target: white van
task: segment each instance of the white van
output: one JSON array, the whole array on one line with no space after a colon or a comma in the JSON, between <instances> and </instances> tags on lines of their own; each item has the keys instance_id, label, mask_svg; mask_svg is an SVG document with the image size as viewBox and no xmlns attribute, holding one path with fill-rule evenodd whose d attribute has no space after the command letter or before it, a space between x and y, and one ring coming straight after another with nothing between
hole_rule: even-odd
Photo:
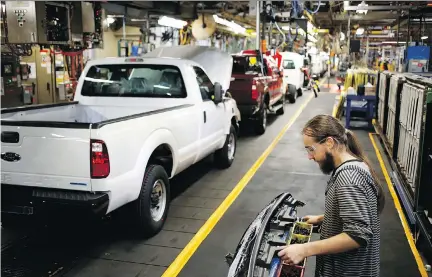
<instances>
[{"instance_id":1,"label":"white van","mask_svg":"<svg viewBox=\"0 0 432 277\"><path fill-rule=\"evenodd\" d=\"M290 103L295 103L297 96L302 96L302 89L304 81L304 73L302 69L304 65L304 57L298 53L290 52L281 52L282 59L281 66L281 72L283 72L283 86L286 90L287 96Z\"/></svg>"}]
</instances>

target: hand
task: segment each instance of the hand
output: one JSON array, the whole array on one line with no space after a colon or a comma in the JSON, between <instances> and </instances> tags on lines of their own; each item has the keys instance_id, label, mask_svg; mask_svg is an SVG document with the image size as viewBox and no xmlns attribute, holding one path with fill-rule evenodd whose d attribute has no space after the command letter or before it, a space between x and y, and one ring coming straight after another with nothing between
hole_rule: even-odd
<instances>
[{"instance_id":1,"label":"hand","mask_svg":"<svg viewBox=\"0 0 432 277\"><path fill-rule=\"evenodd\" d=\"M303 261L306 257L306 248L305 244L292 244L294 245L289 245L284 247L278 254L278 255L285 263L290 264L298 264Z\"/></svg>"},{"instance_id":2,"label":"hand","mask_svg":"<svg viewBox=\"0 0 432 277\"><path fill-rule=\"evenodd\" d=\"M304 219L306 223L314 225L317 225L321 223L323 218L323 217L319 215L318 216L310 215L306 215L308 216L304 216L303 219Z\"/></svg>"}]
</instances>

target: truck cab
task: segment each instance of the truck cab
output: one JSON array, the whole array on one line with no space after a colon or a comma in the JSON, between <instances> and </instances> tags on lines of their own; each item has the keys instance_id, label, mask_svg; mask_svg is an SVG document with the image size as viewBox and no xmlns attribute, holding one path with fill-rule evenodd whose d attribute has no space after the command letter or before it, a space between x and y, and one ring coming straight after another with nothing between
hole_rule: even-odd
<instances>
[{"instance_id":1,"label":"truck cab","mask_svg":"<svg viewBox=\"0 0 432 277\"><path fill-rule=\"evenodd\" d=\"M229 90L234 99L235 99L243 120L247 119L253 123L254 131L258 134L264 134L267 124L267 115L273 113L280 115L284 113L285 96L282 85L282 79L276 64L270 57L263 55L258 51L254 50L245 50L238 54L233 55L233 66L230 86Z\"/></svg>"},{"instance_id":2,"label":"truck cab","mask_svg":"<svg viewBox=\"0 0 432 277\"><path fill-rule=\"evenodd\" d=\"M302 89L304 84L305 78L305 66L304 62L305 60L303 56L297 53L291 52L283 52L279 54L281 54L282 58L281 67L280 69L283 74L283 86L287 93L287 97L290 103L295 103L297 97L302 95Z\"/></svg>"}]
</instances>

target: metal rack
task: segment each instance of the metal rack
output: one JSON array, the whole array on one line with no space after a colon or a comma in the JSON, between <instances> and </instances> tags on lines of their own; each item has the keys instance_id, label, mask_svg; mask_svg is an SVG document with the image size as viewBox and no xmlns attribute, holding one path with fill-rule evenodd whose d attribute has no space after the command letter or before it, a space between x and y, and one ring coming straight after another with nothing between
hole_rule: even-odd
<instances>
[{"instance_id":1,"label":"metal rack","mask_svg":"<svg viewBox=\"0 0 432 277\"><path fill-rule=\"evenodd\" d=\"M382 130L383 134L386 134L387 124L388 105L385 104L388 103L389 92L390 78L391 76L389 72L383 72L379 74L378 83L378 100L377 98L378 118L384 119L379 121L379 125Z\"/></svg>"},{"instance_id":2,"label":"metal rack","mask_svg":"<svg viewBox=\"0 0 432 277\"><path fill-rule=\"evenodd\" d=\"M399 147L399 132L400 124L399 120L401 107L401 95L403 87L404 79L403 75L396 74L391 76L389 82L388 96L387 101L388 105L386 105L388 112L385 119L383 119L387 121L386 131L387 131L386 135L390 148L392 151L392 158L396 159Z\"/></svg>"},{"instance_id":3,"label":"metal rack","mask_svg":"<svg viewBox=\"0 0 432 277\"><path fill-rule=\"evenodd\" d=\"M391 176L393 184L404 207L405 212L410 222L417 243L426 242L427 247L425 251L432 258L432 152L432 79L418 75L409 73L402 74L386 72L381 72L379 78L378 99L379 103L376 128L391 159L392 171Z\"/></svg>"}]
</instances>

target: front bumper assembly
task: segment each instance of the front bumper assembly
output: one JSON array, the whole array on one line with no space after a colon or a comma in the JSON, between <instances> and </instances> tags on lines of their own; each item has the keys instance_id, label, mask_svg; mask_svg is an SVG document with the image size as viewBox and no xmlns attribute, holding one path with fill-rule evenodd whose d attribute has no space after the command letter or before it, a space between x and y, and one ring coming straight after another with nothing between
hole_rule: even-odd
<instances>
[{"instance_id":1,"label":"front bumper assembly","mask_svg":"<svg viewBox=\"0 0 432 277\"><path fill-rule=\"evenodd\" d=\"M228 253L225 258L229 266L229 271L227 277L268 277L291 276L284 274L281 270L282 266L277 254L280 247L286 245L291 233L293 226L297 223L303 220L297 216L297 208L306 204L296 199L289 193L283 193L278 196L262 210L249 226L243 235L236 249L235 254ZM299 268L299 273L292 276L302 276L304 269ZM317 232L317 226L312 231Z\"/></svg>"}]
</instances>

